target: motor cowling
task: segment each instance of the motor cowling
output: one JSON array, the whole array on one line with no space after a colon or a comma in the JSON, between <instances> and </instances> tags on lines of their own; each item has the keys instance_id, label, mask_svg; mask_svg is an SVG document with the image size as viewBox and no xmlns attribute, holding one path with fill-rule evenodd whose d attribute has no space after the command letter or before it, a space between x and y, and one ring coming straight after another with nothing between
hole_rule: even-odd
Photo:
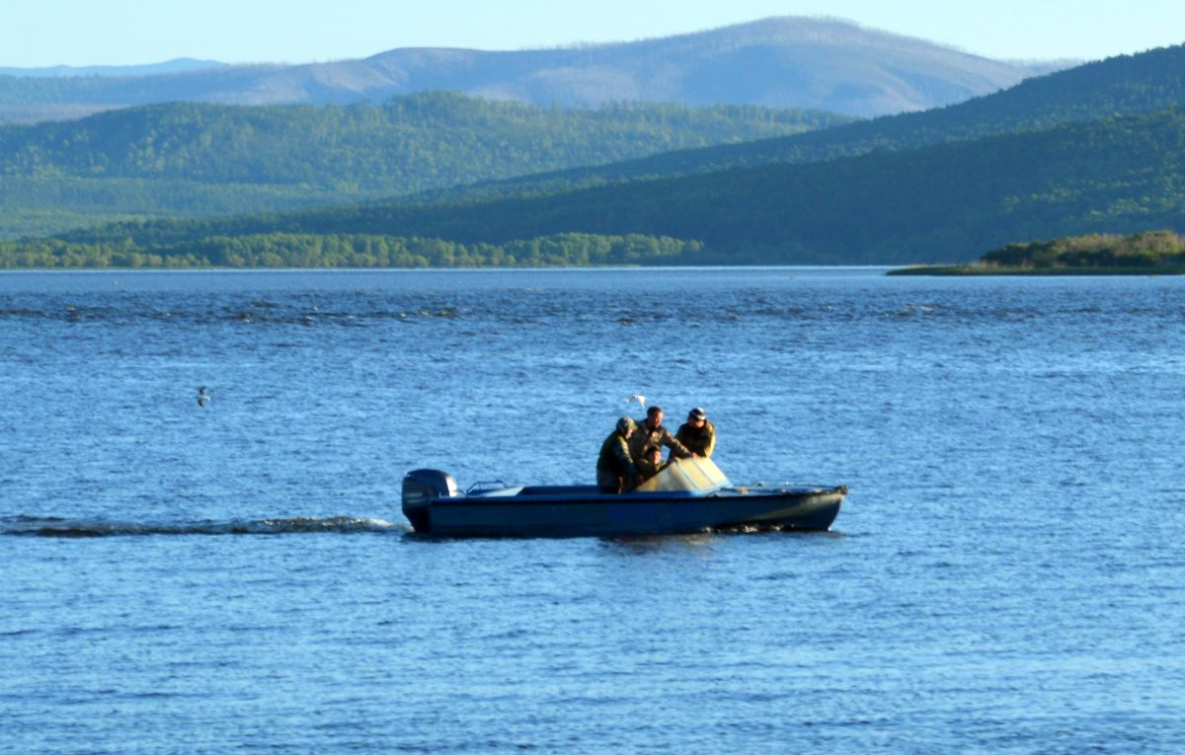
<instances>
[{"instance_id":1,"label":"motor cowling","mask_svg":"<svg viewBox=\"0 0 1185 755\"><path fill-rule=\"evenodd\" d=\"M427 533L431 531L429 508L433 499L455 497L459 494L455 480L446 472L430 469L419 469L409 472L404 478L402 488L402 510L416 532Z\"/></svg>"}]
</instances>

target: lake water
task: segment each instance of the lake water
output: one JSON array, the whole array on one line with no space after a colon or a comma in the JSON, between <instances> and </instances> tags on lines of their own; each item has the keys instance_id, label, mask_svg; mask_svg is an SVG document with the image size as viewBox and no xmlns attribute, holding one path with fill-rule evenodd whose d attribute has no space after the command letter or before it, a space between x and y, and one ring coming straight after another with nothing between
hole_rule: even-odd
<instances>
[{"instance_id":1,"label":"lake water","mask_svg":"<svg viewBox=\"0 0 1185 755\"><path fill-rule=\"evenodd\" d=\"M18 753L294 752L849 753L1178 753L1185 750L1185 279L901 279L873 270L755 270L0 274L0 751ZM450 470L463 488L479 481L591 483L597 449L633 393L665 407L673 428L692 406L703 406L719 430L718 464L736 482L847 483L852 491L832 531L630 539L428 541L411 535L398 505L402 474L423 465ZM196 404L197 387L208 386L210 406Z\"/></svg>"}]
</instances>

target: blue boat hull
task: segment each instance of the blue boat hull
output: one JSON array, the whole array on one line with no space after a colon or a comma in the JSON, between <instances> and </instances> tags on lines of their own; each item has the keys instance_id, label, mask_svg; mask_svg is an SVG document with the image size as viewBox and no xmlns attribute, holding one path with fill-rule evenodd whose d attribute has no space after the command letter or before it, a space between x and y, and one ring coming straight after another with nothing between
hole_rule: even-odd
<instances>
[{"instance_id":1,"label":"blue boat hull","mask_svg":"<svg viewBox=\"0 0 1185 755\"><path fill-rule=\"evenodd\" d=\"M418 533L447 537L628 537L738 530L783 530L826 531L838 515L847 491L845 487L765 489L723 488L707 494L680 492L645 492L622 495L602 495L594 487L557 487L509 488L465 496L456 495L432 497L409 505L405 495L404 511Z\"/></svg>"}]
</instances>

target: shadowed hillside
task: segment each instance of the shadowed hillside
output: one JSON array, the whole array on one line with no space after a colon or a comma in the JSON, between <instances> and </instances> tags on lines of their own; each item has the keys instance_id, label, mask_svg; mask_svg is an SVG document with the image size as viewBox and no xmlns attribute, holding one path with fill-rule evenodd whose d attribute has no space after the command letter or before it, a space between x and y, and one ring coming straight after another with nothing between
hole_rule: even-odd
<instances>
[{"instance_id":1,"label":"shadowed hillside","mask_svg":"<svg viewBox=\"0 0 1185 755\"><path fill-rule=\"evenodd\" d=\"M1185 44L1127 56L1120 56L1025 81L1010 89L933 111L889 116L803 134L664 153L605 166L590 166L470 187L459 187L422 198L426 200L442 199L457 200L555 192L630 180L661 178L780 163L801 164L862 155L877 151L903 151L946 142L962 141L1126 114L1138 114L1176 106L1185 107Z\"/></svg>"},{"instance_id":2,"label":"shadowed hillside","mask_svg":"<svg viewBox=\"0 0 1185 755\"><path fill-rule=\"evenodd\" d=\"M126 251L149 255L184 254L196 247L243 246L243 252L280 235L334 238L351 233L368 237L442 239L474 246L568 235L678 239L697 251L665 260L685 264L893 264L971 260L986 250L1019 240L1099 233L1131 233L1150 228L1185 228L1185 112L1173 108L1155 113L1067 125L1053 129L796 166L774 165L666 180L644 181L549 196L525 197L472 204L413 207L369 206L309 211L297 214L117 225L52 240L9 245L3 249L9 260Z\"/></svg>"},{"instance_id":3,"label":"shadowed hillside","mask_svg":"<svg viewBox=\"0 0 1185 755\"><path fill-rule=\"evenodd\" d=\"M236 107L176 102L100 113L81 120L30 125L0 125L0 238L40 235L129 217L197 215L271 211L392 197L431 189L579 165L600 164L673 149L793 133L849 121L846 117L821 113L726 106L706 108L641 103L574 110L468 98L455 93L420 93L391 99L382 105Z\"/></svg>"}]
</instances>

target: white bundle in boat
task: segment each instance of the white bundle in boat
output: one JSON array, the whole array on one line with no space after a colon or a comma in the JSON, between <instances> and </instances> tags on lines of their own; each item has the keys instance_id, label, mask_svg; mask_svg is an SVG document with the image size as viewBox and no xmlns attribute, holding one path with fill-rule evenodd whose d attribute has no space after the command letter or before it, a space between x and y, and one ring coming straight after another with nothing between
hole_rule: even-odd
<instances>
[{"instance_id":1,"label":"white bundle in boat","mask_svg":"<svg viewBox=\"0 0 1185 755\"><path fill-rule=\"evenodd\" d=\"M709 458L686 458L672 461L656 475L639 486L636 491L643 492L696 491L709 491L720 486L726 486L730 484L727 478Z\"/></svg>"}]
</instances>

